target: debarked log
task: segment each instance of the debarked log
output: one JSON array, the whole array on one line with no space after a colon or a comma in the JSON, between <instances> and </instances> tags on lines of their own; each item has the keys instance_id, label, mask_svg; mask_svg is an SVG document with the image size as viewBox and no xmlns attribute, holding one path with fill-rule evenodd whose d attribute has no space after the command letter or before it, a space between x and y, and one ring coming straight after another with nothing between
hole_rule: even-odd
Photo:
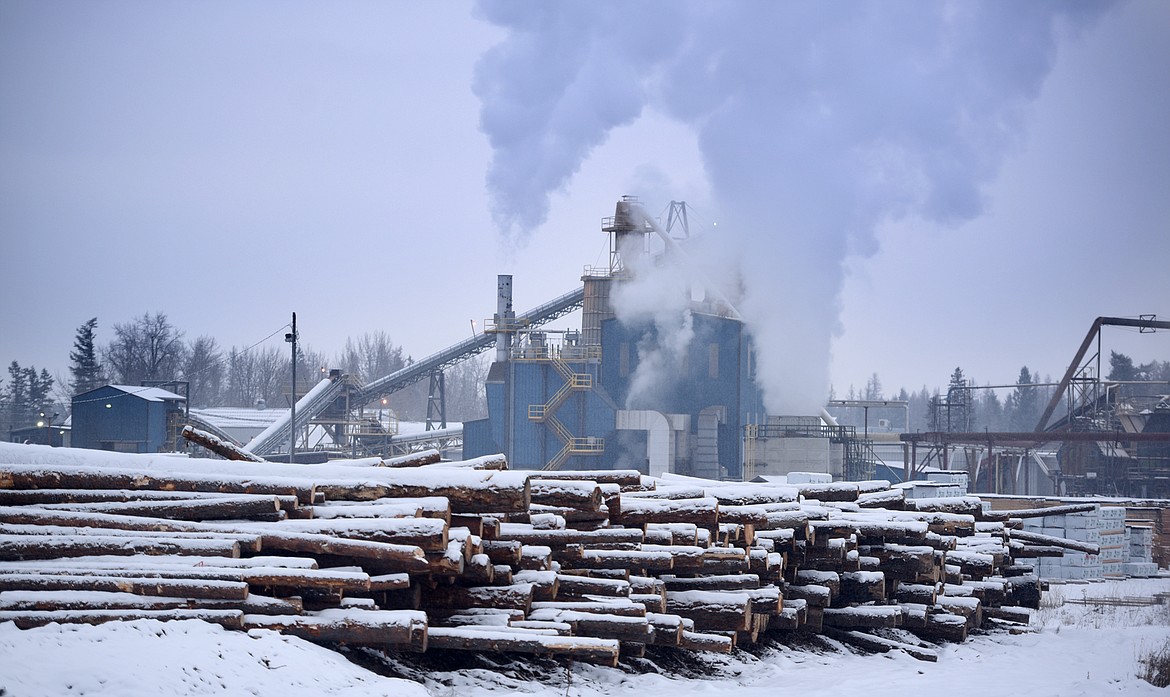
<instances>
[{"instance_id":1,"label":"debarked log","mask_svg":"<svg viewBox=\"0 0 1170 697\"><path fill-rule=\"evenodd\" d=\"M446 609L483 608L520 610L527 613L533 598L533 589L532 584L520 582L510 586L454 586L440 585L423 594L422 600L424 607Z\"/></svg>"},{"instance_id":2,"label":"debarked log","mask_svg":"<svg viewBox=\"0 0 1170 697\"><path fill-rule=\"evenodd\" d=\"M978 579L995 574L995 559L993 555L957 550L946 553L946 563L959 565L962 574Z\"/></svg>"},{"instance_id":3,"label":"debarked log","mask_svg":"<svg viewBox=\"0 0 1170 697\"><path fill-rule=\"evenodd\" d=\"M435 449L429 449L397 457L383 458L382 465L388 467L415 467L437 463L441 462L441 455L439 451Z\"/></svg>"},{"instance_id":4,"label":"debarked log","mask_svg":"<svg viewBox=\"0 0 1170 697\"><path fill-rule=\"evenodd\" d=\"M640 487L642 480L642 474L636 470L568 470L564 471L534 471L528 473L533 480L542 479L581 480L594 482L598 484L616 484L622 487Z\"/></svg>"},{"instance_id":5,"label":"debarked log","mask_svg":"<svg viewBox=\"0 0 1170 697\"><path fill-rule=\"evenodd\" d=\"M661 578L667 590L677 591L688 590L736 590L755 589L760 587L760 577L755 574L728 574L726 575L716 575L700 576L691 578L672 575L663 575Z\"/></svg>"},{"instance_id":6,"label":"debarked log","mask_svg":"<svg viewBox=\"0 0 1170 697\"><path fill-rule=\"evenodd\" d=\"M448 526L443 520L428 518L380 518L376 519L345 518L337 519L293 520L255 528L256 531L267 530L294 533L310 533L348 539L392 544L416 546L428 552L444 551L448 544Z\"/></svg>"},{"instance_id":7,"label":"debarked log","mask_svg":"<svg viewBox=\"0 0 1170 697\"><path fill-rule=\"evenodd\" d=\"M274 496L252 495L238 495L221 498L200 498L164 501L92 502L78 503L41 504L41 508L48 510L65 510L153 517L165 519L190 521L205 520L234 520L255 519L271 521L282 518L280 501Z\"/></svg>"},{"instance_id":8,"label":"debarked log","mask_svg":"<svg viewBox=\"0 0 1170 697\"><path fill-rule=\"evenodd\" d=\"M505 629L489 630L458 627L433 627L428 630L428 645L429 649L470 650L480 652L503 652L522 653L543 656L562 656L586 662L616 667L620 651L620 643L616 640L581 637L569 637L538 634Z\"/></svg>"},{"instance_id":9,"label":"debarked log","mask_svg":"<svg viewBox=\"0 0 1170 697\"><path fill-rule=\"evenodd\" d=\"M580 568L609 569L643 569L649 571L662 571L671 570L673 563L673 557L669 552L661 551L621 550L599 550L585 549L579 558L571 563L573 567Z\"/></svg>"},{"instance_id":10,"label":"debarked log","mask_svg":"<svg viewBox=\"0 0 1170 697\"><path fill-rule=\"evenodd\" d=\"M137 595L152 596L244 600L248 595L248 584L236 581L176 579L107 575L79 576L61 574L53 575L42 573L0 573L0 591L18 590L39 591L99 591L131 593Z\"/></svg>"},{"instance_id":11,"label":"debarked log","mask_svg":"<svg viewBox=\"0 0 1170 697\"><path fill-rule=\"evenodd\" d=\"M629 526L656 523L684 522L706 527L714 527L718 521L718 501L712 497L688 499L651 499L622 495L620 505L620 523Z\"/></svg>"},{"instance_id":12,"label":"debarked log","mask_svg":"<svg viewBox=\"0 0 1170 697\"><path fill-rule=\"evenodd\" d=\"M427 619L425 613L408 610L352 610L339 608L319 611L310 615L246 615L243 619L244 629L270 629L311 641L367 645L388 646L424 651L427 645Z\"/></svg>"},{"instance_id":13,"label":"debarked log","mask_svg":"<svg viewBox=\"0 0 1170 697\"><path fill-rule=\"evenodd\" d=\"M527 475L518 472L445 468L368 468L359 471L363 478L351 480L322 480L317 485L317 489L325 493L326 499L361 500L409 497L447 497L453 513L497 513L526 512L530 501L529 481Z\"/></svg>"},{"instance_id":14,"label":"debarked log","mask_svg":"<svg viewBox=\"0 0 1170 697\"><path fill-rule=\"evenodd\" d=\"M47 591L17 591L9 590L0 595L0 610L40 611L45 610L102 610L133 609L153 610L170 609L232 609L254 614L300 614L303 609L299 598L275 598L251 594L246 599L234 600L147 596L115 591L71 591L67 590Z\"/></svg>"},{"instance_id":15,"label":"debarked log","mask_svg":"<svg viewBox=\"0 0 1170 697\"><path fill-rule=\"evenodd\" d=\"M911 603L927 605L932 605L937 597L936 585L903 583L898 585L894 593L893 599L901 603Z\"/></svg>"},{"instance_id":16,"label":"debarked log","mask_svg":"<svg viewBox=\"0 0 1170 697\"><path fill-rule=\"evenodd\" d=\"M694 620L696 628L700 630L739 631L750 629L752 600L746 593L710 591L667 591L667 613L680 615Z\"/></svg>"},{"instance_id":17,"label":"debarked log","mask_svg":"<svg viewBox=\"0 0 1170 697\"><path fill-rule=\"evenodd\" d=\"M254 494L295 495L302 504L313 504L314 488L311 482L291 478L260 476L256 477L217 473L200 474L171 472L151 474L136 469L74 466L56 466L51 469L33 465L0 465L0 488L27 489L50 488L160 490Z\"/></svg>"},{"instance_id":18,"label":"debarked log","mask_svg":"<svg viewBox=\"0 0 1170 697\"><path fill-rule=\"evenodd\" d=\"M238 543L230 540L111 536L98 535L61 538L41 535L0 535L0 560L31 560L94 555L161 555L166 554L238 557L240 552Z\"/></svg>"},{"instance_id":19,"label":"debarked log","mask_svg":"<svg viewBox=\"0 0 1170 697\"><path fill-rule=\"evenodd\" d=\"M532 609L528 616L529 620L560 622L566 623L573 627L575 635L612 639L621 641L646 643L652 639L650 626L645 616L633 616L584 612L554 608Z\"/></svg>"},{"instance_id":20,"label":"debarked log","mask_svg":"<svg viewBox=\"0 0 1170 697\"><path fill-rule=\"evenodd\" d=\"M558 584L557 597L568 596L580 596L591 595L609 597L628 597L630 593L630 585L628 581L618 579L596 578L567 574L556 574Z\"/></svg>"},{"instance_id":21,"label":"debarked log","mask_svg":"<svg viewBox=\"0 0 1170 697\"><path fill-rule=\"evenodd\" d=\"M181 432L181 436L190 442L195 443L224 458L230 460L252 462L265 462L264 458L247 451L233 443L224 440L211 433L194 427L188 424L184 426Z\"/></svg>"},{"instance_id":22,"label":"debarked log","mask_svg":"<svg viewBox=\"0 0 1170 697\"><path fill-rule=\"evenodd\" d=\"M181 609L147 610L129 609L122 610L0 611L0 622L13 622L19 629L29 629L55 623L62 624L88 624L93 625L116 621L129 621L147 619L162 621L199 620L220 625L228 628L239 629L243 627L244 612L237 610Z\"/></svg>"},{"instance_id":23,"label":"debarked log","mask_svg":"<svg viewBox=\"0 0 1170 697\"><path fill-rule=\"evenodd\" d=\"M1055 506L1044 508L1008 510L996 510L980 512L979 520L986 521L1006 521L1012 518L1030 518L1096 511L1100 505L1096 503L1087 503L1085 504L1072 504Z\"/></svg>"},{"instance_id":24,"label":"debarked log","mask_svg":"<svg viewBox=\"0 0 1170 697\"><path fill-rule=\"evenodd\" d=\"M850 603L864 603L874 601L884 601L886 597L886 581L885 574L880 571L859 571L840 573L840 593L837 602Z\"/></svg>"},{"instance_id":25,"label":"debarked log","mask_svg":"<svg viewBox=\"0 0 1170 697\"><path fill-rule=\"evenodd\" d=\"M1052 546L1090 554L1099 554L1100 548L1098 544L1035 533L1023 530L1013 530L1009 533L1011 539L1043 546Z\"/></svg>"},{"instance_id":26,"label":"debarked log","mask_svg":"<svg viewBox=\"0 0 1170 697\"><path fill-rule=\"evenodd\" d=\"M21 564L14 567L0 567L0 582L11 574L39 573L88 577L121 577L145 579L161 579L244 582L254 587L277 587L299 589L320 589L338 592L358 592L370 590L370 578L365 572L271 567L241 567L183 566L171 564L151 566L129 559L126 568L114 568L108 565L97 567L87 566L84 559L79 559L77 566L67 567L52 565Z\"/></svg>"},{"instance_id":27,"label":"debarked log","mask_svg":"<svg viewBox=\"0 0 1170 697\"><path fill-rule=\"evenodd\" d=\"M843 608L825 608L823 612L823 625L841 628L889 628L902 626L902 609L898 606L878 606L874 605Z\"/></svg>"},{"instance_id":28,"label":"debarked log","mask_svg":"<svg viewBox=\"0 0 1170 697\"><path fill-rule=\"evenodd\" d=\"M530 483L532 503L546 506L563 507L588 511L598 511L602 503L602 493L600 487L594 482L574 480L548 479L532 479Z\"/></svg>"},{"instance_id":29,"label":"debarked log","mask_svg":"<svg viewBox=\"0 0 1170 697\"><path fill-rule=\"evenodd\" d=\"M195 555L213 559L237 558L223 552L230 549L233 543L238 545L240 553L256 553L260 551L261 537L255 534L208 531L189 532L179 531L129 530L79 525L41 525L0 523L0 535L24 536L33 539L43 539L91 541L96 538L117 538L130 541L154 540L159 542L192 541L217 542L223 544L219 552L214 544L207 548L213 551L207 555ZM198 549L198 545L192 545L192 549Z\"/></svg>"},{"instance_id":30,"label":"debarked log","mask_svg":"<svg viewBox=\"0 0 1170 697\"><path fill-rule=\"evenodd\" d=\"M891 650L900 650L917 659L929 662L938 662L938 653L932 650L854 630L842 630L827 626L824 630L825 635L832 639L857 646L868 651L884 653Z\"/></svg>"},{"instance_id":31,"label":"debarked log","mask_svg":"<svg viewBox=\"0 0 1170 697\"><path fill-rule=\"evenodd\" d=\"M683 631L678 646L689 651L701 651L721 653L730 653L734 647L734 641L730 636L691 631Z\"/></svg>"}]
</instances>

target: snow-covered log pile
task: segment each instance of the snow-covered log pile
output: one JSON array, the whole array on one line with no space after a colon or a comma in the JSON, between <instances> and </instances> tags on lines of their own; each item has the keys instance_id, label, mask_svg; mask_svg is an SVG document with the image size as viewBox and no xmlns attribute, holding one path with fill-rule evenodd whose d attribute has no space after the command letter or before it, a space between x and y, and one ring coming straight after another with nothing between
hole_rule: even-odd
<instances>
[{"instance_id":1,"label":"snow-covered log pile","mask_svg":"<svg viewBox=\"0 0 1170 697\"><path fill-rule=\"evenodd\" d=\"M1021 520L998 511L989 522L973 497L916 501L913 510L884 481L783 486L717 482L672 476L653 480L634 471L524 472L502 470L500 456L445 466L382 466L364 461L309 466L130 455L0 444L0 619L25 628L53 622L93 623L140 618L197 618L238 629L265 628L328 644L356 644L394 651L442 649L553 655L612 665L623 655L641 655L648 646L722 652L788 632L818 632L872 649L902 648L921 658L933 653L870 632L898 627L924 639L958 641L988 622L1026 622L1042 591L1026 560L1084 547L1085 542L1017 533Z\"/></svg>"}]
</instances>

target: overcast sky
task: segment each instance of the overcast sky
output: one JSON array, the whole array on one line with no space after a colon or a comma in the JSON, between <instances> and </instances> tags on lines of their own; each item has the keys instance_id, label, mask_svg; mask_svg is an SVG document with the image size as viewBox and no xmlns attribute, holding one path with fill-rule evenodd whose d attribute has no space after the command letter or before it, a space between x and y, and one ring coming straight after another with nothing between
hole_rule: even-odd
<instances>
[{"instance_id":1,"label":"overcast sky","mask_svg":"<svg viewBox=\"0 0 1170 697\"><path fill-rule=\"evenodd\" d=\"M943 385L956 365L982 384L1014 381L1021 365L1058 377L1096 316L1170 315L1170 3L911 3L907 4L557 3L8 2L0 8L0 358L48 368L65 379L74 329L96 315L99 342L109 341L112 326L147 312L164 311L190 338L212 334L224 347L250 345L281 329L295 310L304 342L332 356L348 337L381 330L417 358L462 339L494 311L495 274L514 273L515 307L527 309L578 286L583 266L605 264L608 244L599 227L622 194L637 194L656 215L673 198L692 204L694 229L734 250L745 281L761 289L747 310L778 355L776 380L825 371L840 396L876 371L888 390ZM1170 333L1152 335L1113 329L1104 345L1143 360L1170 360Z\"/></svg>"}]
</instances>

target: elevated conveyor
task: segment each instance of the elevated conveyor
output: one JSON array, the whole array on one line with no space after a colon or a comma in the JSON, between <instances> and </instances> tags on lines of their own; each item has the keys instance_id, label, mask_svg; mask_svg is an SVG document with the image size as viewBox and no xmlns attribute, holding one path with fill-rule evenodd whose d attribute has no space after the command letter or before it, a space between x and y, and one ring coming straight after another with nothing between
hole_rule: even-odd
<instances>
[{"instance_id":1,"label":"elevated conveyor","mask_svg":"<svg viewBox=\"0 0 1170 697\"><path fill-rule=\"evenodd\" d=\"M409 386L428 377L432 371L445 369L482 352L493 346L496 340L496 333L526 327L536 327L557 319L581 307L584 299L583 286L517 316L513 326L496 328L495 332L483 332L415 362L400 370L371 382L349 396L352 406L364 405ZM345 380L325 380L328 386L319 385L296 403L296 424L299 429L310 422L345 395ZM290 422L286 416L250 442L244 449L260 456L276 453L289 440Z\"/></svg>"},{"instance_id":2,"label":"elevated conveyor","mask_svg":"<svg viewBox=\"0 0 1170 697\"><path fill-rule=\"evenodd\" d=\"M194 427L207 432L226 442L236 446L243 445L221 428L215 424L207 420L195 410L190 410L186 417L186 421Z\"/></svg>"},{"instance_id":3,"label":"elevated conveyor","mask_svg":"<svg viewBox=\"0 0 1170 697\"><path fill-rule=\"evenodd\" d=\"M322 380L307 393L296 402L297 427L302 427L343 397L348 384L344 378L334 379L327 378ZM290 418L286 414L245 445L243 449L256 455L265 456L284 451L282 447L288 444L290 436Z\"/></svg>"}]
</instances>

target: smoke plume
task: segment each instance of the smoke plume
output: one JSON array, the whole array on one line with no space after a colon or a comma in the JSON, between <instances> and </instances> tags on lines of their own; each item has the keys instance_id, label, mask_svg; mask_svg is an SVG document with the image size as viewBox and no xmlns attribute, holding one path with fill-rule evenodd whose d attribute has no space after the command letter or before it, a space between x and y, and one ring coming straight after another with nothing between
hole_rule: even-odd
<instances>
[{"instance_id":1,"label":"smoke plume","mask_svg":"<svg viewBox=\"0 0 1170 697\"><path fill-rule=\"evenodd\" d=\"M615 313L623 322L635 326L653 326L653 332L647 332L635 347L638 355L637 367L631 378L625 406L630 409L654 408L657 397L672 388L681 373L680 369L694 336L693 317L689 310L690 289L688 273L666 258L659 259L669 266L660 266L655 259L642 253L637 240L630 239L621 252L631 276L630 280L615 285L611 298Z\"/></svg>"},{"instance_id":2,"label":"smoke plume","mask_svg":"<svg viewBox=\"0 0 1170 697\"><path fill-rule=\"evenodd\" d=\"M875 229L884 222L909 217L953 225L982 213L981 187L993 179L1006 153L1020 141L1029 107L1052 66L1059 37L1084 26L1109 7L1106 3L1057 0L961 2L873 1L842 5L822 2L518 3L503 0L481 0L478 14L508 31L505 40L485 55L477 67L475 90L482 102L481 125L494 150L487 179L496 223L505 233L524 236L546 220L549 194L566 188L580 165L614 128L633 122L649 107L689 125L698 135L722 240L738 252L744 293L739 305L757 342L759 378L770 413L815 413L826 398L831 339L836 331L845 256L876 251Z\"/></svg>"}]
</instances>

